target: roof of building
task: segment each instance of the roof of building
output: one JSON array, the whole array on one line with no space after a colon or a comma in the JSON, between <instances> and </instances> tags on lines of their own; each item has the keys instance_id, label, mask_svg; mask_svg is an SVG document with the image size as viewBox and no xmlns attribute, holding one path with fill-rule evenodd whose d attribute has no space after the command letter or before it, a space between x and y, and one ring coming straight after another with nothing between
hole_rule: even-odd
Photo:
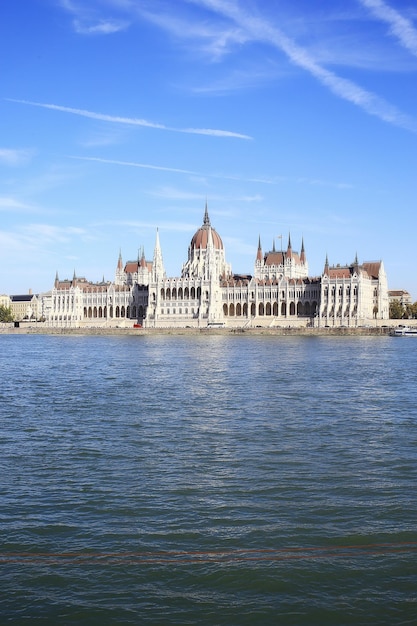
<instances>
[{"instance_id":1,"label":"roof of building","mask_svg":"<svg viewBox=\"0 0 417 626\"><path fill-rule=\"evenodd\" d=\"M281 251L273 251L266 252L264 256L264 261L265 265L270 266L276 266L285 265L286 258L292 258L296 264L300 264L301 262L299 254L295 251L291 251L290 257L287 252Z\"/></svg>"},{"instance_id":2,"label":"roof of building","mask_svg":"<svg viewBox=\"0 0 417 626\"><path fill-rule=\"evenodd\" d=\"M361 265L359 265L356 258L354 264L342 266L338 265L329 267L328 262L326 257L325 269L324 272L329 278L340 279L348 279L356 273L361 273L373 279L378 279L380 274L381 266L381 261L377 261L365 262Z\"/></svg>"},{"instance_id":3,"label":"roof of building","mask_svg":"<svg viewBox=\"0 0 417 626\"><path fill-rule=\"evenodd\" d=\"M372 261L370 262L365 262L362 264L362 268L366 271L369 276L374 279L378 279L380 273L381 267L381 261Z\"/></svg>"},{"instance_id":4,"label":"roof of building","mask_svg":"<svg viewBox=\"0 0 417 626\"><path fill-rule=\"evenodd\" d=\"M215 229L211 226L210 221L208 214L207 204L206 203L203 225L197 230L192 239L190 245L191 248L202 249L207 249L209 239L209 235L211 232L211 235L214 247L216 249L223 250L223 244L222 240L220 236Z\"/></svg>"},{"instance_id":5,"label":"roof of building","mask_svg":"<svg viewBox=\"0 0 417 626\"><path fill-rule=\"evenodd\" d=\"M25 294L21 295L11 295L9 299L13 302L31 302L37 296L34 294Z\"/></svg>"},{"instance_id":6,"label":"roof of building","mask_svg":"<svg viewBox=\"0 0 417 626\"><path fill-rule=\"evenodd\" d=\"M405 290L401 289L402 290L390 290L389 289L388 294L390 297L401 296L410 296L409 292Z\"/></svg>"}]
</instances>

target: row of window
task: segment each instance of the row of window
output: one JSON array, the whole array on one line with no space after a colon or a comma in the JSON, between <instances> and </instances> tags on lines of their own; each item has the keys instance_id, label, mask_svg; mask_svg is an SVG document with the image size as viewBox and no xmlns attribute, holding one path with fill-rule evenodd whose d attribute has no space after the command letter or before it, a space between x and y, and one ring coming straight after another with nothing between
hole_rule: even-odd
<instances>
[{"instance_id":1,"label":"row of window","mask_svg":"<svg viewBox=\"0 0 417 626\"><path fill-rule=\"evenodd\" d=\"M308 302L304 303L300 302L296 303L292 301L289 304L287 308L287 302L282 302L280 307L277 302L271 303L259 303L257 307L253 302L250 307L250 315L253 316L287 316L287 310L289 315L306 316L315 316L317 309L317 302L315 301L312 303ZM232 303L228 305L224 303L223 308L223 312L224 316L232 317L247 316L248 314L248 306L245 302L242 306L239 302L236 306Z\"/></svg>"},{"instance_id":2,"label":"row of window","mask_svg":"<svg viewBox=\"0 0 417 626\"><path fill-rule=\"evenodd\" d=\"M174 288L170 289L170 288L165 289L161 287L160 295L162 300L178 300L199 299L201 296L201 287L190 287L192 288L184 287L186 288L179 287L178 289ZM207 300L210 294L207 290L204 295ZM155 299L155 294L153 294L153 299Z\"/></svg>"}]
</instances>

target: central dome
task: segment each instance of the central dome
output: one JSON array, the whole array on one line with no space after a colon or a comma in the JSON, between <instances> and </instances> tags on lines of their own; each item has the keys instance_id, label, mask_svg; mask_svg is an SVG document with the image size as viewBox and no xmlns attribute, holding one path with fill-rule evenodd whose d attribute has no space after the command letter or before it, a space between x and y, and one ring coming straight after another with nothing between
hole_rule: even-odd
<instances>
[{"instance_id":1,"label":"central dome","mask_svg":"<svg viewBox=\"0 0 417 626\"><path fill-rule=\"evenodd\" d=\"M209 233L211 231L214 248L219 250L223 250L223 244L222 240L220 236L212 226L211 228L210 220L208 214L207 205L206 205L203 224L196 232L193 237L190 245L191 249L195 248L200 249L207 249Z\"/></svg>"}]
</instances>

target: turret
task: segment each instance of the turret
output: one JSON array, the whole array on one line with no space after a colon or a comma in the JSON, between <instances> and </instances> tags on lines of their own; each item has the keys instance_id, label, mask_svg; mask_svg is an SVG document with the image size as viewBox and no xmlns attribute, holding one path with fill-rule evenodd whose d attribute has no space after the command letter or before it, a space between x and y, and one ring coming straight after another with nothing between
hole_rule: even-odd
<instances>
[{"instance_id":1,"label":"turret","mask_svg":"<svg viewBox=\"0 0 417 626\"><path fill-rule=\"evenodd\" d=\"M288 242L288 243L286 255L287 258L291 258L292 256L292 248L290 235L289 233Z\"/></svg>"},{"instance_id":2,"label":"turret","mask_svg":"<svg viewBox=\"0 0 417 626\"><path fill-rule=\"evenodd\" d=\"M304 264L306 263L306 258L304 246L304 241L302 237L302 242L300 256L300 262Z\"/></svg>"},{"instance_id":3,"label":"turret","mask_svg":"<svg viewBox=\"0 0 417 626\"><path fill-rule=\"evenodd\" d=\"M159 238L159 232L157 228L156 234L156 238L154 252L152 270L152 280L155 282L159 282L165 278L165 272L162 255Z\"/></svg>"},{"instance_id":4,"label":"turret","mask_svg":"<svg viewBox=\"0 0 417 626\"><path fill-rule=\"evenodd\" d=\"M256 261L262 262L263 257L261 243L260 234L259 236L258 243L258 247L257 252Z\"/></svg>"},{"instance_id":5,"label":"turret","mask_svg":"<svg viewBox=\"0 0 417 626\"><path fill-rule=\"evenodd\" d=\"M329 275L329 267L328 256L326 252L326 257L325 262L323 274L325 275Z\"/></svg>"}]
</instances>

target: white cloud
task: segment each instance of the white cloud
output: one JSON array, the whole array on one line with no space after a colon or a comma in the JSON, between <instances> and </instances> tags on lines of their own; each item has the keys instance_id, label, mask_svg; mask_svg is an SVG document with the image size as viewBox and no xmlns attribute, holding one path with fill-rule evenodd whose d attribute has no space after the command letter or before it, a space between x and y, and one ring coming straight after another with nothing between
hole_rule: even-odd
<instances>
[{"instance_id":1,"label":"white cloud","mask_svg":"<svg viewBox=\"0 0 417 626\"><path fill-rule=\"evenodd\" d=\"M369 114L375 116L384 121L416 133L417 129L417 121L404 114L388 102L350 80L342 77L322 66L307 50L300 46L281 30L259 14L251 13L245 10L242 3L225 0L190 0L195 4L213 11L225 18L230 19L243 34L241 40L247 42L259 42L270 45L283 52L292 63L306 71L337 96L359 107ZM413 32L406 28L406 24L396 21L397 32L412 48L414 44L414 37ZM379 6L383 4L377 0L362 0Z\"/></svg>"},{"instance_id":2,"label":"white cloud","mask_svg":"<svg viewBox=\"0 0 417 626\"><path fill-rule=\"evenodd\" d=\"M126 29L130 25L126 22L122 21L100 21L96 23L87 25L79 20L74 20L74 27L75 31L79 34L94 35L103 35L112 34Z\"/></svg>"},{"instance_id":3,"label":"white cloud","mask_svg":"<svg viewBox=\"0 0 417 626\"><path fill-rule=\"evenodd\" d=\"M26 226L24 230L31 238L34 237L44 242L66 243L73 238L88 238L88 234L86 230L82 228L69 226L64 227L48 224L31 224Z\"/></svg>"},{"instance_id":4,"label":"white cloud","mask_svg":"<svg viewBox=\"0 0 417 626\"><path fill-rule=\"evenodd\" d=\"M338 189L349 189L353 187L350 183L329 181L317 179L299 178L290 178L287 176L270 176L247 177L236 175L232 175L212 173L201 173L189 170L149 164L125 161L107 159L96 157L70 156L69 158L76 160L96 162L106 164L131 167L182 174L192 177L193 180L205 185L207 184L207 179L216 179L238 181L256 183L268 185L278 185L287 182L297 184L332 187ZM246 197L251 201L259 199L258 195L252 198L251 196ZM202 198L201 194L197 196ZM155 195L159 195L157 191Z\"/></svg>"},{"instance_id":5,"label":"white cloud","mask_svg":"<svg viewBox=\"0 0 417 626\"><path fill-rule=\"evenodd\" d=\"M68 113L101 121L122 124L144 127L174 132L232 138L247 139L252 139L247 135L226 130L195 128L174 128L161 124L138 118L129 118L104 114L96 112L53 104L35 102L10 98L6 98L7 101Z\"/></svg>"},{"instance_id":6,"label":"white cloud","mask_svg":"<svg viewBox=\"0 0 417 626\"><path fill-rule=\"evenodd\" d=\"M21 201L14 198L8 197L0 197L0 212L14 212L12 213L21 212L35 212L38 210L34 206Z\"/></svg>"},{"instance_id":7,"label":"white cloud","mask_svg":"<svg viewBox=\"0 0 417 626\"><path fill-rule=\"evenodd\" d=\"M77 34L88 35L106 35L113 34L128 28L130 24L127 20L123 19L109 18L105 18L101 17L103 8L98 5L94 6L93 2L90 1L88 5L84 4L80 1L76 2L72 0L60 0L61 7L75 17L72 22L74 29ZM124 7L115 5L116 10Z\"/></svg>"},{"instance_id":8,"label":"white cloud","mask_svg":"<svg viewBox=\"0 0 417 626\"><path fill-rule=\"evenodd\" d=\"M389 25L391 34L399 41L401 45L415 56L417 56L417 30L411 21L405 17L398 11L390 6L385 2L381 0L358 0L362 5L371 11L376 17Z\"/></svg>"},{"instance_id":9,"label":"white cloud","mask_svg":"<svg viewBox=\"0 0 417 626\"><path fill-rule=\"evenodd\" d=\"M28 149L14 149L0 148L0 163L13 166L19 165L27 162L33 156L33 151Z\"/></svg>"}]
</instances>

